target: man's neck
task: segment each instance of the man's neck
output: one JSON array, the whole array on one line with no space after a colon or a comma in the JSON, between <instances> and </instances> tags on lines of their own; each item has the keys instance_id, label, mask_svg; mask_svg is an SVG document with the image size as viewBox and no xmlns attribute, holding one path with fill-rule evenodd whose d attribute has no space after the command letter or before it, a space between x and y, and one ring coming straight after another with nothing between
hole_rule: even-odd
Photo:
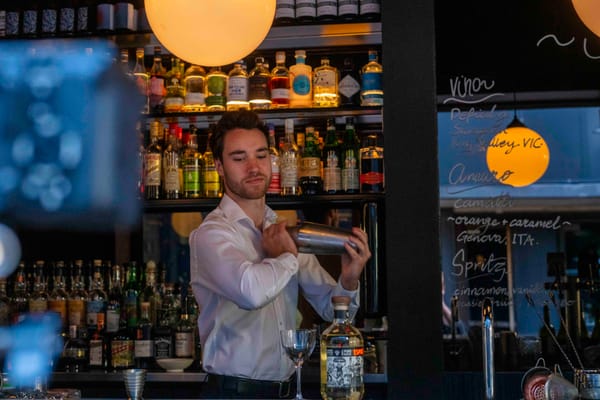
<instances>
[{"instance_id":1,"label":"man's neck","mask_svg":"<svg viewBox=\"0 0 600 400\"><path fill-rule=\"evenodd\" d=\"M265 210L266 201L264 196L258 199L250 199L235 197L230 196L239 206L251 219L257 229L262 230L263 226L263 222Z\"/></svg>"}]
</instances>

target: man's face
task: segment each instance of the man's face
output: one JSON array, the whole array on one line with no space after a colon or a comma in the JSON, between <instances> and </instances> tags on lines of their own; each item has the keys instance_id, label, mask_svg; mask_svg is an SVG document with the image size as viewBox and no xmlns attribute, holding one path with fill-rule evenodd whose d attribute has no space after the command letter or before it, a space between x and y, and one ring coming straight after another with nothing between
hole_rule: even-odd
<instances>
[{"instance_id":1,"label":"man's face","mask_svg":"<svg viewBox=\"0 0 600 400\"><path fill-rule=\"evenodd\" d=\"M258 199L264 196L271 180L271 165L266 136L258 129L244 129L238 128L227 132L224 137L224 143L222 161L215 160L218 173L222 177L227 194L234 199Z\"/></svg>"}]
</instances>

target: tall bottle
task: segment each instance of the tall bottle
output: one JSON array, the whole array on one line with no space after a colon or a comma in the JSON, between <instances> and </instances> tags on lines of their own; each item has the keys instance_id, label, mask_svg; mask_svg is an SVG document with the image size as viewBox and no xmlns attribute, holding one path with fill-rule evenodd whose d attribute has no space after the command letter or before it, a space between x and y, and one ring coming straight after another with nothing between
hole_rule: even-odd
<instances>
[{"instance_id":1,"label":"tall bottle","mask_svg":"<svg viewBox=\"0 0 600 400\"><path fill-rule=\"evenodd\" d=\"M53 287L48 299L48 310L57 313L60 317L62 326L65 331L68 327L67 322L67 298L65 272L65 268L64 261L60 260L55 263L54 270Z\"/></svg>"},{"instance_id":2,"label":"tall bottle","mask_svg":"<svg viewBox=\"0 0 600 400\"><path fill-rule=\"evenodd\" d=\"M123 32L129 32L137 30L137 17L135 14L135 6L133 1L131 0L126 1L122 0L117 0L114 6L114 10L115 30Z\"/></svg>"},{"instance_id":3,"label":"tall bottle","mask_svg":"<svg viewBox=\"0 0 600 400\"><path fill-rule=\"evenodd\" d=\"M72 286L67 300L68 314L68 321L69 325L76 325L78 329L81 328L87 328L86 323L86 306L88 295L87 291L85 289L85 278L83 272L83 260L76 260L72 265Z\"/></svg>"},{"instance_id":4,"label":"tall bottle","mask_svg":"<svg viewBox=\"0 0 600 400\"><path fill-rule=\"evenodd\" d=\"M276 144L275 137L275 129L273 125L269 123L268 127L269 137L269 153L271 161L271 180L267 189L267 194L280 194L281 187L280 184L280 166L279 151Z\"/></svg>"},{"instance_id":5,"label":"tall bottle","mask_svg":"<svg viewBox=\"0 0 600 400\"><path fill-rule=\"evenodd\" d=\"M202 157L204 161L203 182L204 197L213 198L222 197L222 187L220 178L216 168L212 151L210 144L212 133L215 125L211 124L208 129L207 144L206 149Z\"/></svg>"},{"instance_id":6,"label":"tall bottle","mask_svg":"<svg viewBox=\"0 0 600 400\"><path fill-rule=\"evenodd\" d=\"M163 166L162 166L164 177L164 182L163 186L164 198L169 199L176 199L180 198L180 181L179 168L180 164L179 157L179 146L176 134L170 134L168 138L168 142L163 153L162 160Z\"/></svg>"},{"instance_id":7,"label":"tall bottle","mask_svg":"<svg viewBox=\"0 0 600 400\"><path fill-rule=\"evenodd\" d=\"M335 107L339 106L339 98L338 89L339 73L336 67L331 66L328 57L321 57L321 65L314 70L313 75L313 107Z\"/></svg>"},{"instance_id":8,"label":"tall bottle","mask_svg":"<svg viewBox=\"0 0 600 400\"><path fill-rule=\"evenodd\" d=\"M121 266L117 264L112 266L111 286L108 295L108 299L106 317L106 331L109 336L117 332L121 326L121 317L123 305L123 294L121 280Z\"/></svg>"},{"instance_id":9,"label":"tall bottle","mask_svg":"<svg viewBox=\"0 0 600 400\"><path fill-rule=\"evenodd\" d=\"M254 110L259 109L269 109L271 105L270 80L271 78L270 71L265 66L263 57L255 57L255 67L250 72L248 76L249 88L248 98L250 104L250 108Z\"/></svg>"},{"instance_id":10,"label":"tall bottle","mask_svg":"<svg viewBox=\"0 0 600 400\"><path fill-rule=\"evenodd\" d=\"M341 181L341 158L340 147L336 129L334 118L328 118L327 123L326 132L324 145L322 153L323 167L323 192L330 194L335 194L341 192L342 188Z\"/></svg>"},{"instance_id":11,"label":"tall bottle","mask_svg":"<svg viewBox=\"0 0 600 400\"><path fill-rule=\"evenodd\" d=\"M196 112L203 111L206 106L205 100L206 92L205 82L206 80L206 72L201 66L195 65L190 65L186 70L184 76L184 89L185 95L183 111L188 112Z\"/></svg>"},{"instance_id":12,"label":"tall bottle","mask_svg":"<svg viewBox=\"0 0 600 400\"><path fill-rule=\"evenodd\" d=\"M104 278L102 268L102 260L96 258L93 262L93 269L92 288L88 294L87 307L87 327L91 332L98 327L98 317L105 321L105 317L107 305L108 297L105 291Z\"/></svg>"},{"instance_id":13,"label":"tall bottle","mask_svg":"<svg viewBox=\"0 0 600 400\"><path fill-rule=\"evenodd\" d=\"M249 83L247 71L243 67L243 59L233 64L235 65L230 71L228 75L227 88L227 105L226 107L228 111L243 109L249 109L250 107L248 100L249 92Z\"/></svg>"},{"instance_id":14,"label":"tall bottle","mask_svg":"<svg viewBox=\"0 0 600 400\"><path fill-rule=\"evenodd\" d=\"M351 298L344 296L333 296L332 300L334 309L334 319L331 325L322 333L320 341L320 390L322 398L326 400L351 399L359 400L364 396L363 367L364 342L360 331L352 325L348 315L348 309Z\"/></svg>"},{"instance_id":15,"label":"tall bottle","mask_svg":"<svg viewBox=\"0 0 600 400\"><path fill-rule=\"evenodd\" d=\"M276 1L275 24L289 24L295 21L295 0L278 0Z\"/></svg>"},{"instance_id":16,"label":"tall bottle","mask_svg":"<svg viewBox=\"0 0 600 400\"><path fill-rule=\"evenodd\" d=\"M148 369L152 367L154 362L154 353L153 326L150 317L150 303L145 301L140 303L140 318L137 324L134 345L134 360L136 368L141 368Z\"/></svg>"},{"instance_id":17,"label":"tall bottle","mask_svg":"<svg viewBox=\"0 0 600 400\"><path fill-rule=\"evenodd\" d=\"M217 66L210 69L206 77L207 93L205 100L208 111L225 111L227 99L226 97L227 83L228 76L222 71L220 66Z\"/></svg>"},{"instance_id":18,"label":"tall bottle","mask_svg":"<svg viewBox=\"0 0 600 400\"><path fill-rule=\"evenodd\" d=\"M139 289L137 274L137 262L131 261L127 268L127 280L123 292L123 302L124 312L127 328L131 330L136 329L139 317L138 305Z\"/></svg>"},{"instance_id":19,"label":"tall bottle","mask_svg":"<svg viewBox=\"0 0 600 400\"><path fill-rule=\"evenodd\" d=\"M134 340L131 329L124 325L122 325L118 331L111 336L110 347L110 367L115 370L125 369L134 367Z\"/></svg>"},{"instance_id":20,"label":"tall bottle","mask_svg":"<svg viewBox=\"0 0 600 400\"><path fill-rule=\"evenodd\" d=\"M285 132L283 147L280 154L280 165L281 195L300 195L299 176L299 169L300 155L294 139L294 120L290 118L284 120Z\"/></svg>"},{"instance_id":21,"label":"tall bottle","mask_svg":"<svg viewBox=\"0 0 600 400\"><path fill-rule=\"evenodd\" d=\"M341 166L342 188L345 193L358 193L360 189L359 182L359 145L355 130L354 121L354 117L346 117L346 123L345 134L341 149Z\"/></svg>"},{"instance_id":22,"label":"tall bottle","mask_svg":"<svg viewBox=\"0 0 600 400\"><path fill-rule=\"evenodd\" d=\"M69 325L69 337L64 346L62 354L62 361L66 372L76 373L86 371L89 363L89 350L86 341L82 338L84 329L74 324Z\"/></svg>"},{"instance_id":23,"label":"tall bottle","mask_svg":"<svg viewBox=\"0 0 600 400\"><path fill-rule=\"evenodd\" d=\"M144 193L146 200L160 199L161 195L162 163L162 150L158 139L159 129L150 129L150 143L144 153Z\"/></svg>"},{"instance_id":24,"label":"tall bottle","mask_svg":"<svg viewBox=\"0 0 600 400\"><path fill-rule=\"evenodd\" d=\"M361 72L362 77L360 98L361 98L361 106L383 106L383 91L382 80L383 70L382 66L378 61L378 55L376 50L369 50L368 55L368 62L362 67Z\"/></svg>"},{"instance_id":25,"label":"tall bottle","mask_svg":"<svg viewBox=\"0 0 600 400\"><path fill-rule=\"evenodd\" d=\"M137 87L139 92L143 96L144 102L142 112L146 114L149 112L150 108L149 98L150 92L150 78L148 73L146 70L144 62L144 48L136 48L136 61L134 67L132 71L135 81Z\"/></svg>"},{"instance_id":26,"label":"tall bottle","mask_svg":"<svg viewBox=\"0 0 600 400\"><path fill-rule=\"evenodd\" d=\"M318 145L318 140L313 126L307 126L305 129L305 146L300 158L299 177L299 182L302 194L320 194L323 190L323 183L321 175L321 152Z\"/></svg>"},{"instance_id":27,"label":"tall bottle","mask_svg":"<svg viewBox=\"0 0 600 400\"><path fill-rule=\"evenodd\" d=\"M285 60L286 56L284 51L277 51L275 55L276 64L271 73L270 85L271 97L271 108L289 108L290 90L290 82L289 71L285 64Z\"/></svg>"},{"instance_id":28,"label":"tall bottle","mask_svg":"<svg viewBox=\"0 0 600 400\"><path fill-rule=\"evenodd\" d=\"M340 73L341 78L339 82L338 89L340 97L340 104L343 106L348 106L359 105L360 101L359 95L361 88L360 82L352 57L344 57L343 66Z\"/></svg>"},{"instance_id":29,"label":"tall bottle","mask_svg":"<svg viewBox=\"0 0 600 400\"><path fill-rule=\"evenodd\" d=\"M165 82L166 89L164 101L164 112L168 113L173 112L178 112L182 111L184 104L184 96L183 75L184 73L183 66L178 58L174 58L172 64L171 69Z\"/></svg>"},{"instance_id":30,"label":"tall bottle","mask_svg":"<svg viewBox=\"0 0 600 400\"><path fill-rule=\"evenodd\" d=\"M155 112L162 112L164 105L164 98L166 93L165 80L167 72L162 63L162 54L160 46L155 46L154 49L153 63L150 70L150 96L149 100L150 106L150 111Z\"/></svg>"},{"instance_id":31,"label":"tall bottle","mask_svg":"<svg viewBox=\"0 0 600 400\"><path fill-rule=\"evenodd\" d=\"M190 317L187 310L183 309L179 318L176 324L174 336L175 340L175 358L192 358L194 354L194 327L190 320Z\"/></svg>"},{"instance_id":32,"label":"tall bottle","mask_svg":"<svg viewBox=\"0 0 600 400\"><path fill-rule=\"evenodd\" d=\"M33 275L34 277L33 289L29 298L29 313L45 313L48 309L48 294L46 290L46 282L44 274L44 260L39 260L34 263Z\"/></svg>"},{"instance_id":33,"label":"tall bottle","mask_svg":"<svg viewBox=\"0 0 600 400\"><path fill-rule=\"evenodd\" d=\"M295 55L296 63L289 68L291 93L290 91L290 107L312 107L312 67L306 63L306 54L305 50L296 50Z\"/></svg>"},{"instance_id":34,"label":"tall bottle","mask_svg":"<svg viewBox=\"0 0 600 400\"><path fill-rule=\"evenodd\" d=\"M148 303L149 309L149 320L154 327L157 323L157 313L161 306L161 298L157 288L157 269L156 264L153 260L149 260L146 264L146 270L144 286L140 293L139 298L140 304L144 303Z\"/></svg>"},{"instance_id":35,"label":"tall bottle","mask_svg":"<svg viewBox=\"0 0 600 400\"><path fill-rule=\"evenodd\" d=\"M12 294L10 298L11 318L11 323L15 324L21 321L25 316L28 311L29 299L29 294L27 284L27 276L25 262L19 262L15 275Z\"/></svg>"},{"instance_id":36,"label":"tall bottle","mask_svg":"<svg viewBox=\"0 0 600 400\"><path fill-rule=\"evenodd\" d=\"M360 189L361 193L380 193L384 191L384 152L383 147L377 145L377 135L371 133L366 140L366 146L360 149Z\"/></svg>"},{"instance_id":37,"label":"tall bottle","mask_svg":"<svg viewBox=\"0 0 600 400\"><path fill-rule=\"evenodd\" d=\"M109 351L109 344L105 332L105 314L98 314L96 320L96 327L91 332L88 343L89 343L89 368L93 370L97 370L108 371Z\"/></svg>"},{"instance_id":38,"label":"tall bottle","mask_svg":"<svg viewBox=\"0 0 600 400\"><path fill-rule=\"evenodd\" d=\"M195 126L190 125L190 132L187 138L181 160L183 167L183 187L184 189L183 198L199 198L201 195L202 185L201 187L202 173L202 155L198 152L197 135L197 130Z\"/></svg>"}]
</instances>

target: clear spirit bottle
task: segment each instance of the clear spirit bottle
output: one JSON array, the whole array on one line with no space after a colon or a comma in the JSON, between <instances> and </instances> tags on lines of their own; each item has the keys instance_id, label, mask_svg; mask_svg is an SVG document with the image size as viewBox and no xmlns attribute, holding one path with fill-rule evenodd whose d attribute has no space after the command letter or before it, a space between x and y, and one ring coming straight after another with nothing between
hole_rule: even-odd
<instances>
[{"instance_id":1,"label":"clear spirit bottle","mask_svg":"<svg viewBox=\"0 0 600 400\"><path fill-rule=\"evenodd\" d=\"M144 60L144 56L145 56L143 48L136 48L136 61L134 67L132 71L136 85L140 93L143 97L144 101L144 105L141 111L146 114L149 112L150 107L149 103L150 87L149 75L145 67Z\"/></svg>"},{"instance_id":2,"label":"clear spirit bottle","mask_svg":"<svg viewBox=\"0 0 600 400\"><path fill-rule=\"evenodd\" d=\"M144 153L144 195L146 200L160 199L161 195L162 165L162 150L159 141L158 135L162 129L150 129L150 143Z\"/></svg>"},{"instance_id":3,"label":"clear spirit bottle","mask_svg":"<svg viewBox=\"0 0 600 400\"><path fill-rule=\"evenodd\" d=\"M289 71L285 64L285 60L286 56L284 51L277 51L275 56L276 64L271 73L271 78L270 82L271 88L271 108L288 108L290 100L290 80Z\"/></svg>"},{"instance_id":4,"label":"clear spirit bottle","mask_svg":"<svg viewBox=\"0 0 600 400\"><path fill-rule=\"evenodd\" d=\"M212 151L210 147L211 136L214 129L214 124L210 124L208 131L206 149L203 155L204 166L203 173L203 185L204 197L213 198L218 198L223 196L221 180L216 168Z\"/></svg>"},{"instance_id":5,"label":"clear spirit bottle","mask_svg":"<svg viewBox=\"0 0 600 400\"><path fill-rule=\"evenodd\" d=\"M162 63L162 55L160 46L154 46L154 52L153 65L151 66L150 73L150 96L149 100L150 104L150 110L154 112L162 112L164 105L164 97L166 93L165 83L165 79L167 72Z\"/></svg>"},{"instance_id":6,"label":"clear spirit bottle","mask_svg":"<svg viewBox=\"0 0 600 400\"><path fill-rule=\"evenodd\" d=\"M321 164L321 153L319 149L315 131L313 126L307 126L305 129L306 133L305 138L305 147L300 159L300 174L299 182L302 194L320 194L323 190L323 183L320 172Z\"/></svg>"},{"instance_id":7,"label":"clear spirit bottle","mask_svg":"<svg viewBox=\"0 0 600 400\"><path fill-rule=\"evenodd\" d=\"M313 107L335 107L339 106L339 98L338 89L339 73L336 67L331 66L328 58L324 56L321 60L321 65L314 70L313 77Z\"/></svg>"},{"instance_id":8,"label":"clear spirit bottle","mask_svg":"<svg viewBox=\"0 0 600 400\"><path fill-rule=\"evenodd\" d=\"M184 89L182 80L184 72L179 59L175 58L172 63L172 67L168 75L168 77L165 83L166 87L166 92L164 100L164 112L168 113L173 112L179 112L182 110L184 103Z\"/></svg>"},{"instance_id":9,"label":"clear spirit bottle","mask_svg":"<svg viewBox=\"0 0 600 400\"><path fill-rule=\"evenodd\" d=\"M248 100L249 90L248 74L242 66L244 61L238 61L230 71L228 75L227 92L227 110L230 111L244 109L249 109L250 107Z\"/></svg>"},{"instance_id":10,"label":"clear spirit bottle","mask_svg":"<svg viewBox=\"0 0 600 400\"><path fill-rule=\"evenodd\" d=\"M251 109L255 110L258 109L269 109L271 105L270 83L271 75L269 70L265 66L263 57L255 57L255 67L250 71L248 79L249 83L249 92L248 97Z\"/></svg>"},{"instance_id":11,"label":"clear spirit bottle","mask_svg":"<svg viewBox=\"0 0 600 400\"><path fill-rule=\"evenodd\" d=\"M300 188L298 183L299 177L299 164L300 154L294 139L294 120L289 118L284 120L285 132L283 146L280 155L280 168L281 190L281 195L300 195Z\"/></svg>"},{"instance_id":12,"label":"clear spirit bottle","mask_svg":"<svg viewBox=\"0 0 600 400\"><path fill-rule=\"evenodd\" d=\"M269 152L271 160L271 180L267 189L267 194L274 194L276 195L280 194L281 187L280 186L280 166L279 151L276 144L275 137L275 129L273 125L269 123L268 127L269 137Z\"/></svg>"},{"instance_id":13,"label":"clear spirit bottle","mask_svg":"<svg viewBox=\"0 0 600 400\"><path fill-rule=\"evenodd\" d=\"M342 188L345 193L358 193L360 189L359 182L359 145L355 130L354 121L354 117L346 117L346 124L344 140L343 140L341 148L341 166Z\"/></svg>"},{"instance_id":14,"label":"clear spirit bottle","mask_svg":"<svg viewBox=\"0 0 600 400\"><path fill-rule=\"evenodd\" d=\"M104 289L104 280L102 272L102 261L96 258L93 262L93 273L92 288L89 293L87 301L87 326L90 331L96 328L98 324L97 320L100 316L104 322L108 298L108 297Z\"/></svg>"},{"instance_id":15,"label":"clear spirit bottle","mask_svg":"<svg viewBox=\"0 0 600 400\"><path fill-rule=\"evenodd\" d=\"M202 155L198 152L197 135L197 130L194 125L190 125L190 132L186 141L181 161L183 166L183 198L200 198L202 191L201 183L202 175Z\"/></svg>"},{"instance_id":16,"label":"clear spirit bottle","mask_svg":"<svg viewBox=\"0 0 600 400\"><path fill-rule=\"evenodd\" d=\"M382 66L378 61L377 51L371 50L368 53L368 63L363 66L361 70L362 79L360 96L362 106L383 106L383 92L382 79L383 71Z\"/></svg>"},{"instance_id":17,"label":"clear spirit bottle","mask_svg":"<svg viewBox=\"0 0 600 400\"><path fill-rule=\"evenodd\" d=\"M377 135L371 133L366 140L366 146L360 149L360 189L361 193L380 193L384 191L384 147L378 146L377 139Z\"/></svg>"},{"instance_id":18,"label":"clear spirit bottle","mask_svg":"<svg viewBox=\"0 0 600 400\"><path fill-rule=\"evenodd\" d=\"M292 65L289 69L290 77L290 85L291 89L290 94L290 107L312 107L312 67L306 63L306 52L303 50L296 50L295 53L296 64Z\"/></svg>"},{"instance_id":19,"label":"clear spirit bottle","mask_svg":"<svg viewBox=\"0 0 600 400\"><path fill-rule=\"evenodd\" d=\"M351 324L348 313L350 298L345 296L333 296L332 300L334 309L334 319L332 323L322 334L320 340L320 390L322 398L326 400L354 399L359 400L364 396L363 370L364 342L360 331Z\"/></svg>"},{"instance_id":20,"label":"clear spirit bottle","mask_svg":"<svg viewBox=\"0 0 600 400\"><path fill-rule=\"evenodd\" d=\"M184 90L185 94L183 111L188 112L196 112L203 111L206 106L205 102L206 92L205 82L206 80L206 71L200 66L196 65L192 65L185 71L184 78Z\"/></svg>"},{"instance_id":21,"label":"clear spirit bottle","mask_svg":"<svg viewBox=\"0 0 600 400\"><path fill-rule=\"evenodd\" d=\"M327 125L324 145L322 153L323 167L323 189L326 194L335 194L341 192L342 188L341 183L341 162L340 147L335 124L334 119L332 118L327 120Z\"/></svg>"},{"instance_id":22,"label":"clear spirit bottle","mask_svg":"<svg viewBox=\"0 0 600 400\"><path fill-rule=\"evenodd\" d=\"M226 111L226 98L227 82L228 76L220 69L222 68L218 66L210 69L209 73L207 75L207 95L205 100L208 111Z\"/></svg>"}]
</instances>

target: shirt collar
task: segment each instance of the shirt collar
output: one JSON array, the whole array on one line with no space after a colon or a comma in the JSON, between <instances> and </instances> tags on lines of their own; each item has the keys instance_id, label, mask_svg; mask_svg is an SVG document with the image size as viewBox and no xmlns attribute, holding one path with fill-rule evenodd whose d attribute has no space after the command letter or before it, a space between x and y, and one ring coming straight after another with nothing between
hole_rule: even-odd
<instances>
[{"instance_id":1,"label":"shirt collar","mask_svg":"<svg viewBox=\"0 0 600 400\"><path fill-rule=\"evenodd\" d=\"M233 222L240 222L245 221L254 225L251 219L241 208L233 199L226 194L224 194L219 204L219 207L222 211L227 219ZM274 223L276 223L277 219L277 215L269 206L265 206L265 210L263 218L263 229Z\"/></svg>"}]
</instances>

